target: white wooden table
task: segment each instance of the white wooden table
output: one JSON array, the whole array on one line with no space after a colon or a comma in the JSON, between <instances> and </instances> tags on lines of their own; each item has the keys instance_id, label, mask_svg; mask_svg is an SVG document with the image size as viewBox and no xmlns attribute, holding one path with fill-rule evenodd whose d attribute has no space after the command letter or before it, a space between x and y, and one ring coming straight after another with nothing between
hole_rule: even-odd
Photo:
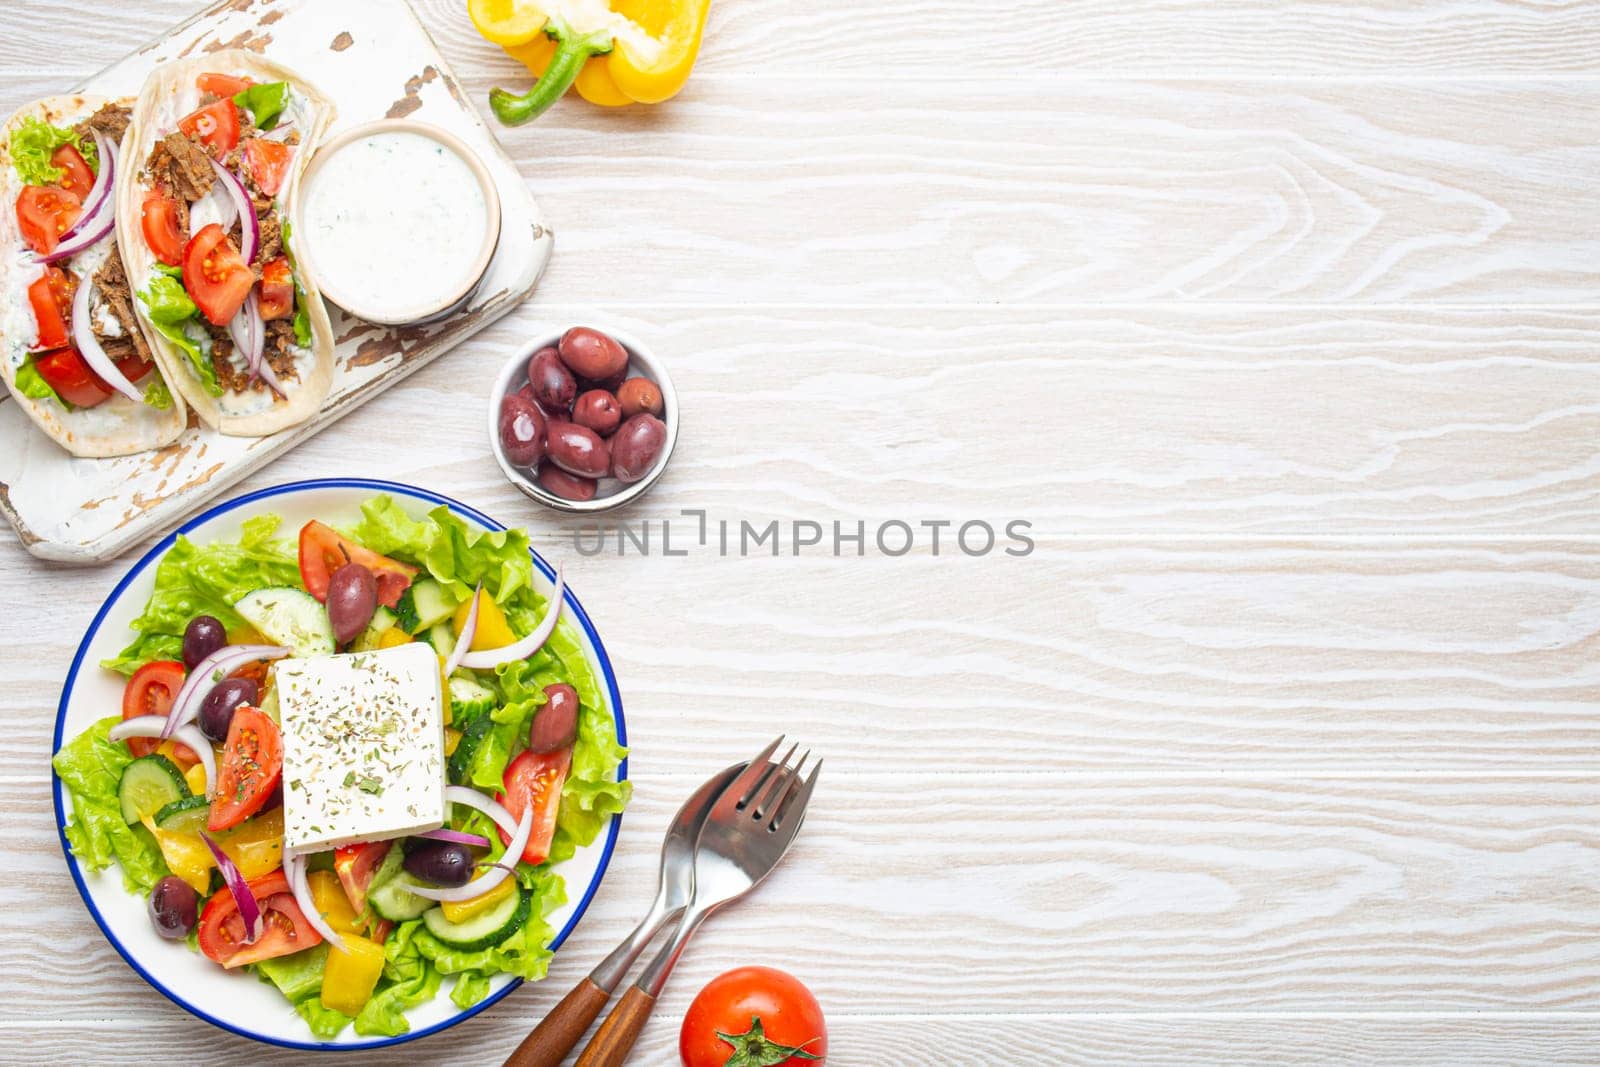
<instances>
[{"instance_id":1,"label":"white wooden table","mask_svg":"<svg viewBox=\"0 0 1600 1067\"><path fill-rule=\"evenodd\" d=\"M680 1014L700 985L727 967L758 960L794 970L824 1002L837 1064L1600 1063L1600 458L1600 3L1175 1L717 0L696 78L668 107L605 113L573 99L504 139L555 226L557 254L534 302L245 484L354 473L416 481L533 528L598 620L624 684L638 791L610 877L550 978L446 1035L404 1048L404 1062L494 1063L628 927L649 895L660 828L683 794L710 770L789 729L827 754L825 785L795 853L756 898L707 926L676 973L636 1060L672 1064ZM687 414L675 464L635 519L699 508L732 520L1029 519L1038 545L1030 556L861 558L579 558L566 522L527 503L502 481L481 434L491 372L533 330L582 321L615 324L655 341L670 360ZM71 648L123 568L57 569L0 545L1 736L0 1061L33 1064L296 1062L192 1021L137 979L98 935L66 877L47 798L49 726ZM0 11L0 95L8 107L87 75L190 12L187 2L123 0L115 6L15 0ZM475 36L456 0L423 0L421 13L476 100L518 70Z\"/></svg>"}]
</instances>

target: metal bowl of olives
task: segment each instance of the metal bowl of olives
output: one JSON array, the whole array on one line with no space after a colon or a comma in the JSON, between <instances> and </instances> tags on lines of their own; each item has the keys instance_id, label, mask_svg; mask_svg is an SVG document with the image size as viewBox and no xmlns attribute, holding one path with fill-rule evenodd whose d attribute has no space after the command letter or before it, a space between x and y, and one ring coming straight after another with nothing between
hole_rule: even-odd
<instances>
[{"instance_id":1,"label":"metal bowl of olives","mask_svg":"<svg viewBox=\"0 0 1600 1067\"><path fill-rule=\"evenodd\" d=\"M662 361L637 339L621 331L581 325L533 340L508 361L497 377L489 399L488 430L492 451L506 478L526 496L556 510L577 515L618 509L645 494L665 470L679 434L678 399Z\"/></svg>"}]
</instances>

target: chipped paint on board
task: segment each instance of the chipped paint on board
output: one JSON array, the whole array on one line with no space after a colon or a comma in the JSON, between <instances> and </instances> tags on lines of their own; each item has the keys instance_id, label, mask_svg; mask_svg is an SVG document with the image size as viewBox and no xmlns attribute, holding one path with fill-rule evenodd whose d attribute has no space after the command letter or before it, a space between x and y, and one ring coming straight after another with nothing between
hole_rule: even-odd
<instances>
[{"instance_id":1,"label":"chipped paint on board","mask_svg":"<svg viewBox=\"0 0 1600 1067\"><path fill-rule=\"evenodd\" d=\"M347 31L341 31L333 40L329 46L332 51L341 52L349 48L354 42L353 36Z\"/></svg>"},{"instance_id":2,"label":"chipped paint on board","mask_svg":"<svg viewBox=\"0 0 1600 1067\"><path fill-rule=\"evenodd\" d=\"M393 119L407 117L423 105L419 95L422 87L438 78L439 70L431 63L419 74L407 79L404 89L404 94L391 105L386 113L386 118Z\"/></svg>"}]
</instances>

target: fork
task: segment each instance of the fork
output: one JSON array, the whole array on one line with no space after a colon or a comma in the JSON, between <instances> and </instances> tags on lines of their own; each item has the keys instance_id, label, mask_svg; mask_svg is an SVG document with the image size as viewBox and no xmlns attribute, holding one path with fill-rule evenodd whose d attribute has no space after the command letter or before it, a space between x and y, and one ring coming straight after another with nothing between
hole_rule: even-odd
<instances>
[{"instance_id":1,"label":"fork","mask_svg":"<svg viewBox=\"0 0 1600 1067\"><path fill-rule=\"evenodd\" d=\"M577 1060L577 1067L620 1067L639 1036L670 973L690 939L705 920L724 905L747 894L775 868L793 842L801 826L822 765L820 757L804 780L800 777L810 756L809 749L792 768L789 763L799 745L793 745L776 764L768 760L783 740L781 736L753 760L715 802L700 833L694 856L694 896L670 939L607 1017Z\"/></svg>"}]
</instances>

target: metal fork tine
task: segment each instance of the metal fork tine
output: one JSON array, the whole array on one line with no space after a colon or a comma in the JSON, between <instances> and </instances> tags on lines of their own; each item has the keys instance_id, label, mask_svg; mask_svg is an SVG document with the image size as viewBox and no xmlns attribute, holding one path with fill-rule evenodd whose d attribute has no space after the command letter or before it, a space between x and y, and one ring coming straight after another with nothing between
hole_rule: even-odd
<instances>
[{"instance_id":1,"label":"metal fork tine","mask_svg":"<svg viewBox=\"0 0 1600 1067\"><path fill-rule=\"evenodd\" d=\"M793 819L798 820L803 819L812 793L819 777L824 760L819 758L801 789L792 796L785 798L785 802L779 806L768 829L775 833L781 830Z\"/></svg>"},{"instance_id":2,"label":"metal fork tine","mask_svg":"<svg viewBox=\"0 0 1600 1067\"><path fill-rule=\"evenodd\" d=\"M810 754L808 749L792 768L787 768L788 772L781 781L776 780L758 805L754 814L757 820L771 822L777 811L781 809L784 801L796 781L800 778Z\"/></svg>"},{"instance_id":3,"label":"metal fork tine","mask_svg":"<svg viewBox=\"0 0 1600 1067\"><path fill-rule=\"evenodd\" d=\"M786 761L798 745L792 743L790 751L778 760L768 762L752 785L740 796L735 810L745 811L767 787L769 781L775 776L784 773Z\"/></svg>"},{"instance_id":4,"label":"metal fork tine","mask_svg":"<svg viewBox=\"0 0 1600 1067\"><path fill-rule=\"evenodd\" d=\"M798 747L796 742L774 765L774 773L770 780L759 784L759 796L750 807L752 817L760 820L765 812L770 811L772 798L778 791L787 787L787 783L798 769L789 767L789 762Z\"/></svg>"},{"instance_id":5,"label":"metal fork tine","mask_svg":"<svg viewBox=\"0 0 1600 1067\"><path fill-rule=\"evenodd\" d=\"M755 785L771 771L770 758L785 738L781 734L752 759L744 771L727 788L721 796L725 799L719 801L719 805L730 797L736 798L736 809L742 809L754 791Z\"/></svg>"}]
</instances>

